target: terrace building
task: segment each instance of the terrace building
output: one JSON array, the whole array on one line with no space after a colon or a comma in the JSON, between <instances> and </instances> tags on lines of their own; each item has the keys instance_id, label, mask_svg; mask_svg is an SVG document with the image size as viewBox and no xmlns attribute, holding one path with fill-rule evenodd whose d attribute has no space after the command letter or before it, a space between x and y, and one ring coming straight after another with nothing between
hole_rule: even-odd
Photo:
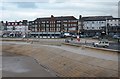
<instances>
[{"instance_id":1,"label":"terrace building","mask_svg":"<svg viewBox=\"0 0 120 79\"><path fill-rule=\"evenodd\" d=\"M108 25L108 32L110 36L116 35L116 34L120 35L120 18L114 18L110 19L107 21Z\"/></svg>"},{"instance_id":2,"label":"terrace building","mask_svg":"<svg viewBox=\"0 0 120 79\"><path fill-rule=\"evenodd\" d=\"M119 32L118 28L119 30L120 26L120 24L119 26L120 22L119 18L114 18L111 16L96 16L84 17L80 16L79 19L78 25L80 33L85 35L92 36L97 35L101 35L102 32L106 32L106 34L111 35L113 35Z\"/></svg>"},{"instance_id":3,"label":"terrace building","mask_svg":"<svg viewBox=\"0 0 120 79\"><path fill-rule=\"evenodd\" d=\"M68 16L54 17L52 14L51 17L39 18L35 19L34 21L30 21L29 24L29 30L31 30L31 35L35 37L37 36L39 38L42 36L47 36L47 37L51 36L58 37L62 34L61 33L65 32L76 33L78 28L78 20L73 16Z\"/></svg>"},{"instance_id":4,"label":"terrace building","mask_svg":"<svg viewBox=\"0 0 120 79\"><path fill-rule=\"evenodd\" d=\"M12 22L7 22L5 23L6 27L6 30L7 34L14 34L14 36L18 35L21 36L28 33L29 32L28 27L28 21L26 20L21 21L17 22L18 21Z\"/></svg>"},{"instance_id":5,"label":"terrace building","mask_svg":"<svg viewBox=\"0 0 120 79\"><path fill-rule=\"evenodd\" d=\"M2 21L0 21L0 36L2 36L4 32L5 28L5 23Z\"/></svg>"}]
</instances>

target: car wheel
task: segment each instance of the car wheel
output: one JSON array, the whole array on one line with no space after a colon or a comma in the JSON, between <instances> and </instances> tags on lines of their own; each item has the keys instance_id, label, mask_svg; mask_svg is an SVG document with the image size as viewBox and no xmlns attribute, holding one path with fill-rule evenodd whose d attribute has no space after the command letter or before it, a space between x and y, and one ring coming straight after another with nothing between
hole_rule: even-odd
<instances>
[{"instance_id":1,"label":"car wheel","mask_svg":"<svg viewBox=\"0 0 120 79\"><path fill-rule=\"evenodd\" d=\"M104 46L106 48L109 46Z\"/></svg>"}]
</instances>

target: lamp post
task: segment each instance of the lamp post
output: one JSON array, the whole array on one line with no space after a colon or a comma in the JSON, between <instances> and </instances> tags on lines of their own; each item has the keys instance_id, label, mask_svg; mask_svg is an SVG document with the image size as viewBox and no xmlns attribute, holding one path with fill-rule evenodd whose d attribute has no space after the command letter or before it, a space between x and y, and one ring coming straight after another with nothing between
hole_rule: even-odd
<instances>
[{"instance_id":1,"label":"lamp post","mask_svg":"<svg viewBox=\"0 0 120 79\"><path fill-rule=\"evenodd\" d=\"M106 35L108 35L108 26L107 17L106 20Z\"/></svg>"},{"instance_id":2,"label":"lamp post","mask_svg":"<svg viewBox=\"0 0 120 79\"><path fill-rule=\"evenodd\" d=\"M42 31L42 39L43 37L43 29Z\"/></svg>"},{"instance_id":3,"label":"lamp post","mask_svg":"<svg viewBox=\"0 0 120 79\"><path fill-rule=\"evenodd\" d=\"M101 36L102 40L106 34L104 31L102 31Z\"/></svg>"}]
</instances>

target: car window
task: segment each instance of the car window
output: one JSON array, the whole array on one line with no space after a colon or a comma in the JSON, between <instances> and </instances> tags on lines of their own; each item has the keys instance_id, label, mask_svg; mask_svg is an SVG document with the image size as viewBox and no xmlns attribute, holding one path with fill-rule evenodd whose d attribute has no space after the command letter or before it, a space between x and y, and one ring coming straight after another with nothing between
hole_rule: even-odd
<instances>
[{"instance_id":1,"label":"car window","mask_svg":"<svg viewBox=\"0 0 120 79\"><path fill-rule=\"evenodd\" d=\"M104 43L109 43L107 42L106 42Z\"/></svg>"}]
</instances>

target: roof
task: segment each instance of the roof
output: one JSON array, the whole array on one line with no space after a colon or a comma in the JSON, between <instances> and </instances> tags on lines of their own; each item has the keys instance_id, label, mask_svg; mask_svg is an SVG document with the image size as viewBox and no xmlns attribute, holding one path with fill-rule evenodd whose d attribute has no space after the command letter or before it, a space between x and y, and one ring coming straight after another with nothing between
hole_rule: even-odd
<instances>
[{"instance_id":1,"label":"roof","mask_svg":"<svg viewBox=\"0 0 120 79\"><path fill-rule=\"evenodd\" d=\"M81 21L82 20L87 21L105 21L107 19L112 19L114 17L110 16L92 16L88 17L82 17Z\"/></svg>"},{"instance_id":2,"label":"roof","mask_svg":"<svg viewBox=\"0 0 120 79\"><path fill-rule=\"evenodd\" d=\"M113 18L110 20L120 20L120 18Z\"/></svg>"},{"instance_id":3,"label":"roof","mask_svg":"<svg viewBox=\"0 0 120 79\"><path fill-rule=\"evenodd\" d=\"M42 20L47 21L52 19L57 20L78 20L73 16L62 16L58 17L48 17L42 18L38 18L34 21L39 20L41 20L44 21Z\"/></svg>"}]
</instances>

